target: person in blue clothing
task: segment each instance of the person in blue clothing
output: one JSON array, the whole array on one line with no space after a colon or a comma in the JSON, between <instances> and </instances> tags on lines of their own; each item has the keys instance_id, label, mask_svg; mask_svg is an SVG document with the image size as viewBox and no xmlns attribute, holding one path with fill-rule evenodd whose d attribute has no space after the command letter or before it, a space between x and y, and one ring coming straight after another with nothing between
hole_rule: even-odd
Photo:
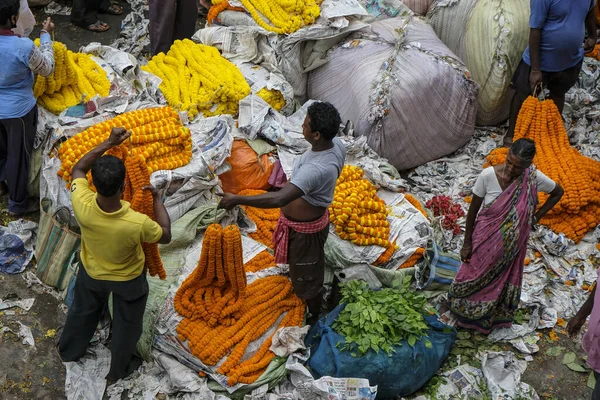
<instances>
[{"instance_id":1,"label":"person in blue clothing","mask_svg":"<svg viewBox=\"0 0 600 400\"><path fill-rule=\"evenodd\" d=\"M596 22L594 12L595 0L531 0L530 27L529 45L525 51L522 60L517 68L512 80L511 86L516 90L511 103L509 119L509 128L504 140L506 146L511 144L515 129L517 117L524 100L531 94L538 95L542 85L549 90L550 96L562 114L566 92L577 82L585 52L593 50L597 40ZM585 40L586 30L588 36Z\"/></svg>"},{"instance_id":2,"label":"person in blue clothing","mask_svg":"<svg viewBox=\"0 0 600 400\"><path fill-rule=\"evenodd\" d=\"M0 66L0 134L0 196L9 195L9 216L16 217L39 209L38 205L30 202L27 195L29 160L35 138L38 114L36 99L33 94L34 73L48 77L54 70L54 56L51 35L54 30L54 25L50 18L45 21L40 36L40 45L39 49L29 38L21 38L11 30L18 26L20 0L1 0L0 5L0 52L2 59Z\"/></svg>"}]
</instances>

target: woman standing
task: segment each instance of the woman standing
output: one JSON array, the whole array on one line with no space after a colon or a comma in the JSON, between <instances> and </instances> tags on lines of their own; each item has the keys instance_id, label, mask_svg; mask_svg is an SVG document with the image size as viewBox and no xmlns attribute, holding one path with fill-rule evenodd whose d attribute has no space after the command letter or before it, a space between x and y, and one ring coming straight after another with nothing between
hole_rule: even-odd
<instances>
[{"instance_id":1,"label":"woman standing","mask_svg":"<svg viewBox=\"0 0 600 400\"><path fill-rule=\"evenodd\" d=\"M18 37L11 29L18 26L20 0L1 0L0 5L0 52L2 59L0 66L0 134L0 195L9 194L9 216L17 217L40 209L38 204L30 204L27 197L27 190L29 166L29 160L35 138L38 114L35 98L33 94L34 72L43 76L49 76L54 71L54 59L51 35L55 27L49 17L44 23L40 36L40 49L30 39Z\"/></svg>"},{"instance_id":2,"label":"woman standing","mask_svg":"<svg viewBox=\"0 0 600 400\"><path fill-rule=\"evenodd\" d=\"M512 144L505 163L483 170L477 180L473 189L473 198L467 216L464 244L461 253L462 265L449 291L450 308L457 317L459 326L477 330L486 334L495 328L510 327L520 300L521 287L527 244L532 227L550 210L557 204L564 192L560 186L531 165L536 152L535 143L529 139L519 139ZM550 193L550 197L536 212L538 192Z\"/></svg>"}]
</instances>

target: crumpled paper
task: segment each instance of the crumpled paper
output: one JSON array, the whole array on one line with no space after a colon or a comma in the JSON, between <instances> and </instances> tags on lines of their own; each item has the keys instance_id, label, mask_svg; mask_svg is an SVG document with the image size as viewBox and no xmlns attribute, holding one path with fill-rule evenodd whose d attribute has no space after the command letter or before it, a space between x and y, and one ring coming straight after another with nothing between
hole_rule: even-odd
<instances>
[{"instance_id":1,"label":"crumpled paper","mask_svg":"<svg viewBox=\"0 0 600 400\"><path fill-rule=\"evenodd\" d=\"M304 339L311 326L307 325L303 327L285 327L278 330L274 335L272 339L272 343L270 349L276 355L280 357L285 357L299 350L303 350L306 348L304 344Z\"/></svg>"},{"instance_id":2,"label":"crumpled paper","mask_svg":"<svg viewBox=\"0 0 600 400\"><path fill-rule=\"evenodd\" d=\"M27 326L23 324L19 321L16 322L20 325L18 332L16 332L9 327L3 327L1 330L2 333L11 332L19 337L23 339L21 343L27 346L35 347L35 341L31 329Z\"/></svg>"}]
</instances>

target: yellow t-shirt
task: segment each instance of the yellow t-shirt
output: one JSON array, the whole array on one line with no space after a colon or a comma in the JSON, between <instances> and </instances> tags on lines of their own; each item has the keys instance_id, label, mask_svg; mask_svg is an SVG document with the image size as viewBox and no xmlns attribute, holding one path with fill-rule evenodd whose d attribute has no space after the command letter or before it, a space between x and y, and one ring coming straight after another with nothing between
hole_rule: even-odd
<instances>
[{"instance_id":1,"label":"yellow t-shirt","mask_svg":"<svg viewBox=\"0 0 600 400\"><path fill-rule=\"evenodd\" d=\"M162 237L162 228L155 222L145 215L131 210L129 202L121 201L121 209L112 213L106 213L99 207L96 200L97 196L90 188L87 179L79 178L73 181L71 185L71 199L75 216L81 230L81 259L86 271L91 278L99 280L127 281L138 277L143 271L145 260L141 242L156 243Z\"/></svg>"}]
</instances>

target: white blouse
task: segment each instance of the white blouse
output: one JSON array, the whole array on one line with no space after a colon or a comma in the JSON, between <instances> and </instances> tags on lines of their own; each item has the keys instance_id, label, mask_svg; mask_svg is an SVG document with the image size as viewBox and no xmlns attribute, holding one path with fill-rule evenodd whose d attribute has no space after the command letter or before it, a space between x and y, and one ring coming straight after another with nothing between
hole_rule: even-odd
<instances>
[{"instance_id":1,"label":"white blouse","mask_svg":"<svg viewBox=\"0 0 600 400\"><path fill-rule=\"evenodd\" d=\"M485 168L478 177L472 190L473 194L484 199L483 204L488 205L494 201L503 192L493 167ZM538 169L536 173L537 188L539 192L549 193L553 191L556 186L555 182L540 171Z\"/></svg>"}]
</instances>

